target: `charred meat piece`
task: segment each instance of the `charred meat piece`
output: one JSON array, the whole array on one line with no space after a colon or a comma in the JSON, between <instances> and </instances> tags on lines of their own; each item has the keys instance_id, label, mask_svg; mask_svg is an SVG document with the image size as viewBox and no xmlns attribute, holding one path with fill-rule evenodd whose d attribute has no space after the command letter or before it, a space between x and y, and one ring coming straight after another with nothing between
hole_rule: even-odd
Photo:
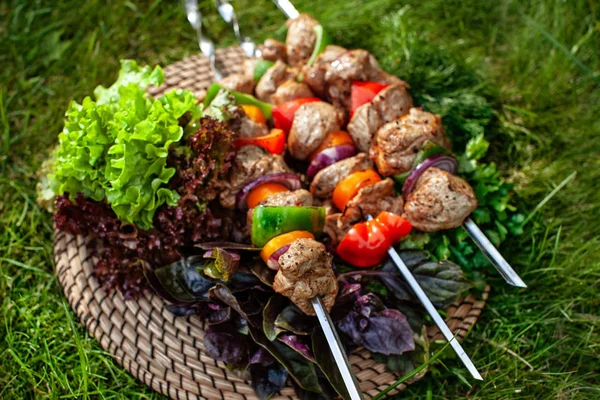
<instances>
[{"instance_id":1,"label":"charred meat piece","mask_svg":"<svg viewBox=\"0 0 600 400\"><path fill-rule=\"evenodd\" d=\"M431 232L459 227L464 221L477 207L477 199L471 186L463 179L440 169L432 167L425 171L418 180L414 191L407 196L406 204L404 210L404 216L416 229L426 232Z\"/></svg>"},{"instance_id":2,"label":"charred meat piece","mask_svg":"<svg viewBox=\"0 0 600 400\"><path fill-rule=\"evenodd\" d=\"M352 226L356 223L360 221L360 218L353 220L350 218L344 218L342 213L338 212L338 213L327 215L326 218L324 228L324 232L330 239L331 245L335 248L341 241L345 236Z\"/></svg>"},{"instance_id":3,"label":"charred meat piece","mask_svg":"<svg viewBox=\"0 0 600 400\"><path fill-rule=\"evenodd\" d=\"M255 146L243 146L237 153L233 161L229 174L229 181L224 189L220 194L220 204L225 208L231 209L235 207L235 198L238 192L247 184L258 177L272 173L285 172L292 172L285 163L281 155L274 155L262 148Z\"/></svg>"},{"instance_id":4,"label":"charred meat piece","mask_svg":"<svg viewBox=\"0 0 600 400\"><path fill-rule=\"evenodd\" d=\"M369 81L387 84L407 84L398 78L388 74L381 69L375 57L365 50L359 49L347 51L331 63L324 77L325 83L325 97L333 103L346 109L350 108L351 85L353 81Z\"/></svg>"},{"instance_id":5,"label":"charred meat piece","mask_svg":"<svg viewBox=\"0 0 600 400\"><path fill-rule=\"evenodd\" d=\"M272 61L276 61L280 60L284 62L286 61L286 49L285 45L281 42L271 38L269 38L264 41L264 44L258 46L258 50L260 51L260 58L266 60Z\"/></svg>"},{"instance_id":6,"label":"charred meat piece","mask_svg":"<svg viewBox=\"0 0 600 400\"><path fill-rule=\"evenodd\" d=\"M343 217L352 220L357 220L365 217L370 214L374 216L383 211L388 211L401 216L403 209L403 200L401 196L396 197L394 190L394 181L388 178L360 189L356 195L347 203L346 208L343 213Z\"/></svg>"},{"instance_id":7,"label":"charred meat piece","mask_svg":"<svg viewBox=\"0 0 600 400\"><path fill-rule=\"evenodd\" d=\"M320 97L324 97L325 89L325 75L332 63L334 61L340 56L348 51L348 50L342 47L334 45L328 45L316 59L312 66L305 65L302 69L302 78L303 82L307 83L313 91L316 94Z\"/></svg>"},{"instance_id":8,"label":"charred meat piece","mask_svg":"<svg viewBox=\"0 0 600 400\"><path fill-rule=\"evenodd\" d=\"M276 105L280 104L297 99L303 98L314 97L314 95L308 85L304 83L299 83L294 80L289 80L284 83L277 88L275 92L271 97L272 104Z\"/></svg>"},{"instance_id":9,"label":"charred meat piece","mask_svg":"<svg viewBox=\"0 0 600 400\"><path fill-rule=\"evenodd\" d=\"M308 191L304 189L299 189L299 190L276 193L266 198L266 199L259 203L259 205L270 206L313 206L313 198L312 194Z\"/></svg>"},{"instance_id":10,"label":"charred meat piece","mask_svg":"<svg viewBox=\"0 0 600 400\"><path fill-rule=\"evenodd\" d=\"M298 17L287 21L288 31L286 41L286 48L287 60L290 65L293 66L306 63L312 54L316 41L316 35L314 28L319 25L319 22L307 14L300 14Z\"/></svg>"},{"instance_id":11,"label":"charred meat piece","mask_svg":"<svg viewBox=\"0 0 600 400\"><path fill-rule=\"evenodd\" d=\"M242 68L241 74L246 75L244 76L254 77L254 71L256 64L258 60L257 58L248 58L250 59L245 59Z\"/></svg>"},{"instance_id":12,"label":"charred meat piece","mask_svg":"<svg viewBox=\"0 0 600 400\"><path fill-rule=\"evenodd\" d=\"M324 245L312 239L298 239L291 244L289 248L279 259L280 268L275 277L273 287L275 291L287 297L306 314L314 316L315 314L310 300L320 296L328 312L333 307L338 290L337 280L332 269L332 256L326 250Z\"/></svg>"},{"instance_id":13,"label":"charred meat piece","mask_svg":"<svg viewBox=\"0 0 600 400\"><path fill-rule=\"evenodd\" d=\"M254 79L252 75L247 75L240 73L235 73L237 74L232 74L224 78L220 81L220 84L227 89L249 94L253 94L255 83Z\"/></svg>"},{"instance_id":14,"label":"charred meat piece","mask_svg":"<svg viewBox=\"0 0 600 400\"><path fill-rule=\"evenodd\" d=\"M442 126L440 117L419 108L411 108L409 114L382 126L375 135L375 142L370 151L370 158L376 163L379 173L384 176L389 176L410 170L419 150L429 141L446 148L451 147Z\"/></svg>"},{"instance_id":15,"label":"charred meat piece","mask_svg":"<svg viewBox=\"0 0 600 400\"><path fill-rule=\"evenodd\" d=\"M306 160L311 153L321 144L327 134L340 129L344 122L344 113L327 103L323 102L310 102L302 105L295 113L293 122L288 139L288 145L290 153L294 158L301 160Z\"/></svg>"},{"instance_id":16,"label":"charred meat piece","mask_svg":"<svg viewBox=\"0 0 600 400\"><path fill-rule=\"evenodd\" d=\"M261 78L256 86L256 97L260 100L271 103L271 97L276 91L278 87L286 81L294 79L297 75L286 64L281 61L277 61L271 68L269 68Z\"/></svg>"},{"instance_id":17,"label":"charred meat piece","mask_svg":"<svg viewBox=\"0 0 600 400\"><path fill-rule=\"evenodd\" d=\"M258 123L249 118L246 114L243 114L240 120L239 137L250 138L267 135L269 131L268 127L264 124Z\"/></svg>"},{"instance_id":18,"label":"charred meat piece","mask_svg":"<svg viewBox=\"0 0 600 400\"><path fill-rule=\"evenodd\" d=\"M345 178L354 172L374 169L374 166L365 153L360 153L356 155L337 162L323 169L316 174L310 186L310 190L313 195L318 198L327 198L331 196L336 186Z\"/></svg>"},{"instance_id":19,"label":"charred meat piece","mask_svg":"<svg viewBox=\"0 0 600 400\"><path fill-rule=\"evenodd\" d=\"M347 129L359 151L368 152L374 136L379 128L383 125L396 119L408 113L413 104L412 98L408 92L408 85L404 83L398 83L391 85L376 95L372 102L362 105L357 109L348 125Z\"/></svg>"}]
</instances>

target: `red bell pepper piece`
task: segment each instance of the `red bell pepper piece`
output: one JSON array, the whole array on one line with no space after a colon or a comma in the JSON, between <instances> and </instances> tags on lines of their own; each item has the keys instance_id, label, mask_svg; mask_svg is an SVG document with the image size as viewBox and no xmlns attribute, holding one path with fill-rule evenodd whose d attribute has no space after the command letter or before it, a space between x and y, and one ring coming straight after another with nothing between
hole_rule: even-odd
<instances>
[{"instance_id":1,"label":"red bell pepper piece","mask_svg":"<svg viewBox=\"0 0 600 400\"><path fill-rule=\"evenodd\" d=\"M337 247L337 254L345 261L356 267L363 268L375 266L384 260L387 254L388 248L393 245L403 237L408 235L412 227L410 223L399 216L388 212L381 212L378 217L373 220L359 223L354 225L348 232Z\"/></svg>"},{"instance_id":2,"label":"red bell pepper piece","mask_svg":"<svg viewBox=\"0 0 600 400\"><path fill-rule=\"evenodd\" d=\"M288 134L291 129L295 113L301 105L311 102L322 101L318 98L302 98L283 103L273 107L272 112L273 120L275 128L281 129Z\"/></svg>"},{"instance_id":3,"label":"red bell pepper piece","mask_svg":"<svg viewBox=\"0 0 600 400\"><path fill-rule=\"evenodd\" d=\"M375 82L353 81L352 85L351 96L351 105L350 116L352 117L355 111L361 106L372 101L375 96L381 91L387 87L388 85Z\"/></svg>"},{"instance_id":4,"label":"red bell pepper piece","mask_svg":"<svg viewBox=\"0 0 600 400\"><path fill-rule=\"evenodd\" d=\"M267 135L251 138L239 138L235 140L233 144L234 148L238 149L244 146L249 145L253 145L261 147L267 150L272 154L281 154L285 147L287 135L283 130L279 129L272 129L270 133Z\"/></svg>"}]
</instances>

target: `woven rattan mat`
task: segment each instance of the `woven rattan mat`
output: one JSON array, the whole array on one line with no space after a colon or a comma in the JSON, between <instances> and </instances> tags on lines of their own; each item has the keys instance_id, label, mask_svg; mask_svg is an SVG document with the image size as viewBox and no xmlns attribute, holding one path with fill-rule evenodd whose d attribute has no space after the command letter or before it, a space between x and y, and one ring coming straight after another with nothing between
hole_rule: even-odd
<instances>
[{"instance_id":1,"label":"woven rattan mat","mask_svg":"<svg viewBox=\"0 0 600 400\"><path fill-rule=\"evenodd\" d=\"M116 361L134 376L156 391L174 399L258 399L250 384L237 376L221 362L217 362L205 354L203 343L203 322L197 317L174 317L166 308L167 304L158 297L148 294L136 301L125 301L122 295L115 291L108 293L103 290L92 275L95 260L88 251L85 238L73 236L57 231L55 235L54 251L58 277L67 298L73 309L90 334L99 342L102 348L110 352ZM200 97L204 97L204 91L213 79L207 59L200 54L165 67L165 84L159 88L151 88L150 93L155 96L175 87L190 89ZM362 391L371 397L376 395L400 377L386 371L383 364L377 364L366 350L358 349L349 357ZM462 340L480 315L489 293L489 286L479 300L473 295L460 299L447 310L447 321L452 331ZM241 68L244 57L240 49L230 48L218 51L219 68L227 74L235 72ZM295 399L294 390L288 386L275 399ZM443 339L436 327L429 327L428 332L430 340ZM400 385L395 392L404 389L407 385Z\"/></svg>"}]
</instances>

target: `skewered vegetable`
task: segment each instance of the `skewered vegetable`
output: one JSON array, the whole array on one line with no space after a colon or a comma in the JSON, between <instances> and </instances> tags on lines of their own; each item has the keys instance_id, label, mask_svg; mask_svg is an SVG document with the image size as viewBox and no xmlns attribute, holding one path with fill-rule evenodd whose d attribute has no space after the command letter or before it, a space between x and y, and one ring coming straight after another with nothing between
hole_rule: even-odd
<instances>
[{"instance_id":1,"label":"skewered vegetable","mask_svg":"<svg viewBox=\"0 0 600 400\"><path fill-rule=\"evenodd\" d=\"M285 148L287 135L280 129L272 129L268 135L255 137L245 138L239 138L235 140L233 144L235 148L240 148L244 146L251 145L257 146L262 148L268 151L272 154L281 154Z\"/></svg>"},{"instance_id":2,"label":"skewered vegetable","mask_svg":"<svg viewBox=\"0 0 600 400\"><path fill-rule=\"evenodd\" d=\"M299 230L303 230L318 234L322 232L325 220L325 207L292 207L280 206L276 207L264 206L259 206L254 209L252 220L252 241L253 245L260 247L264 246L268 241L277 236L289 232Z\"/></svg>"},{"instance_id":3,"label":"skewered vegetable","mask_svg":"<svg viewBox=\"0 0 600 400\"><path fill-rule=\"evenodd\" d=\"M274 126L279 129L281 129L288 134L291 129L293 122L295 113L303 104L313 102L317 102L322 100L315 97L310 98L306 98L293 100L273 107L272 111Z\"/></svg>"}]
</instances>

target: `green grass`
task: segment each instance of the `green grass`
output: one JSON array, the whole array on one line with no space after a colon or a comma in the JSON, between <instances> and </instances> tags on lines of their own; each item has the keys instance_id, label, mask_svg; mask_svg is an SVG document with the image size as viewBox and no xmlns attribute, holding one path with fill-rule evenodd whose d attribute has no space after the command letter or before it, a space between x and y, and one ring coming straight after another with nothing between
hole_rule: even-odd
<instances>
[{"instance_id":1,"label":"green grass","mask_svg":"<svg viewBox=\"0 0 600 400\"><path fill-rule=\"evenodd\" d=\"M403 393L402 398L563 399L600 399L600 295L600 193L597 189L600 178L600 6L595 0L581 1L544 0L483 2L440 0L398 2L386 1L330 0L326 2L296 2L300 9L318 15L340 44L371 49L386 68L409 80L418 98L444 99L467 94L484 95L495 107L495 120L486 133L491 141L489 160L496 161L503 174L516 186L517 201L526 213L533 213L522 236L509 239L501 249L530 286L522 292L507 286L492 274L493 291L485 311L464 345L486 378L472 387L457 360L445 359L425 379ZM176 1L143 3L58 0L53 2L7 1L0 3L0 282L0 398L136 398L159 397L123 371L85 331L68 306L53 272L51 218L35 204L36 171L56 140L68 102L90 93L96 85L112 83L121 58L132 58L142 63L166 65L196 52L193 36ZM244 29L260 39L275 33L281 37L283 18L269 1L237 0ZM226 45L234 39L218 20L210 2L203 2L211 32ZM547 201L542 201L566 179L570 179Z\"/></svg>"}]
</instances>

